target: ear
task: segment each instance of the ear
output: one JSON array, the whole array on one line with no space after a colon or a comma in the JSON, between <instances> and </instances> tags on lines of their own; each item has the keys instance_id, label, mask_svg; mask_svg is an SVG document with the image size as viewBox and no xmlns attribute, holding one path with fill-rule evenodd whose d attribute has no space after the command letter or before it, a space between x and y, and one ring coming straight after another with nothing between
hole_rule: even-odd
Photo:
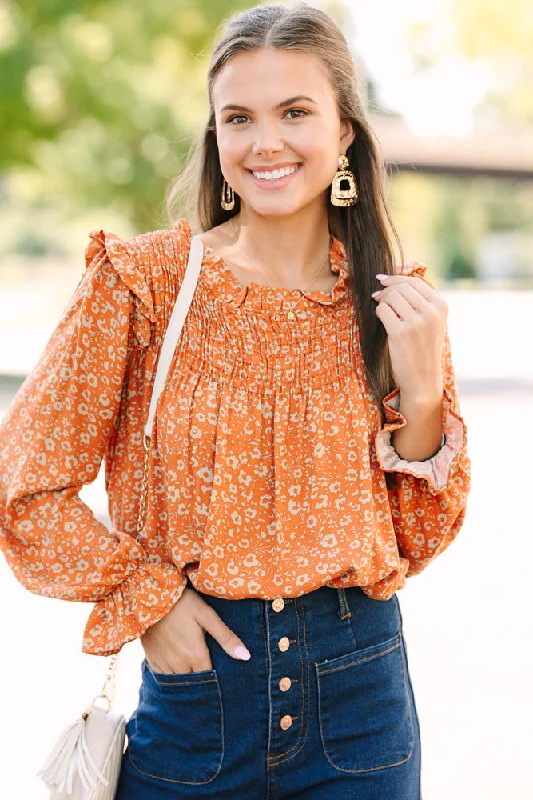
<instances>
[{"instance_id":1,"label":"ear","mask_svg":"<svg viewBox=\"0 0 533 800\"><path fill-rule=\"evenodd\" d=\"M350 146L353 142L356 136L356 130L354 124L351 120L343 120L341 123L341 134L340 143L342 150L346 151Z\"/></svg>"}]
</instances>

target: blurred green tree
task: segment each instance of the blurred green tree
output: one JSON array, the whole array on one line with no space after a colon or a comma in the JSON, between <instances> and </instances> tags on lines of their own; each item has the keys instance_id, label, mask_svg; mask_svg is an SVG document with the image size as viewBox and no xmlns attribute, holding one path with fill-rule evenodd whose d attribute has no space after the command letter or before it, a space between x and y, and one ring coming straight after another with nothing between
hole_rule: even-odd
<instances>
[{"instance_id":1,"label":"blurred green tree","mask_svg":"<svg viewBox=\"0 0 533 800\"><path fill-rule=\"evenodd\" d=\"M92 206L115 207L141 231L165 221L162 197L169 179L178 171L192 144L189 133L199 125L205 114L205 75L212 41L224 19L255 3L238 0L161 0L151 4L136 0L85 0L23 0L18 3L0 0L0 173L7 175L12 168L26 168L32 176L33 201L67 198L71 215Z\"/></svg>"}]
</instances>

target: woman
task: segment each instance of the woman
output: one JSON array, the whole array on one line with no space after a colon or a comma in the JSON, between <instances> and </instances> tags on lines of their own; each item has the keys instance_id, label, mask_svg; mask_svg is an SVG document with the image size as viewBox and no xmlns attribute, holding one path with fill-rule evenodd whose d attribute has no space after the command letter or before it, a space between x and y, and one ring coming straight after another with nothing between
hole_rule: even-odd
<instances>
[{"instance_id":1,"label":"woman","mask_svg":"<svg viewBox=\"0 0 533 800\"><path fill-rule=\"evenodd\" d=\"M357 95L353 61L342 33L325 13L303 4L292 7L261 5L232 18L214 50L208 76L209 119L194 156L167 198L170 214L177 195L189 192L196 207L169 230L154 231L123 241L108 231L93 231L86 253L87 269L41 359L13 401L2 423L2 547L17 578L31 591L51 597L96 603L84 631L83 652L108 656L136 637L144 647L139 705L130 719L117 797L123 800L166 798L331 798L413 800L420 797L420 734L396 592L450 545L463 523L470 486L470 466L446 327L447 306L417 263L396 268L377 149ZM143 475L143 432L159 351L186 267L193 225L200 229L204 252L199 282L160 399L153 431L144 528L135 530ZM78 498L79 487L93 480L104 457L113 531L108 531Z\"/></svg>"}]
</instances>

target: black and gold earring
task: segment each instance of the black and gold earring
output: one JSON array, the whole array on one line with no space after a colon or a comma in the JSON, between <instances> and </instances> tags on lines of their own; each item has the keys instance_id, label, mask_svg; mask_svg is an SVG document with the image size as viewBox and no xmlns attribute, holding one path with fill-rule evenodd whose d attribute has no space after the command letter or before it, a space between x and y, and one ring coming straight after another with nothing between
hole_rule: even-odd
<instances>
[{"instance_id":1,"label":"black and gold earring","mask_svg":"<svg viewBox=\"0 0 533 800\"><path fill-rule=\"evenodd\" d=\"M235 197L234 192L231 186L223 179L222 193L221 198L221 207L225 210L233 210L235 203Z\"/></svg>"},{"instance_id":2,"label":"black and gold earring","mask_svg":"<svg viewBox=\"0 0 533 800\"><path fill-rule=\"evenodd\" d=\"M331 197L331 205L344 207L354 205L358 199L358 193L354 173L349 168L349 163L348 158L344 155L340 155L338 169L332 182Z\"/></svg>"}]
</instances>

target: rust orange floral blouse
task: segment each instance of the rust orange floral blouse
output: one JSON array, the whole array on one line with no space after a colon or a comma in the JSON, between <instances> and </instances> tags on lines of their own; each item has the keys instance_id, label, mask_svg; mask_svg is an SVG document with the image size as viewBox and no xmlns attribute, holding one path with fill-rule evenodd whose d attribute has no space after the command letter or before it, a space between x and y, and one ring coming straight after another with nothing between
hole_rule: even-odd
<instances>
[{"instance_id":1,"label":"rust orange floral blouse","mask_svg":"<svg viewBox=\"0 0 533 800\"><path fill-rule=\"evenodd\" d=\"M222 257L206 246L197 289L174 355L153 427L146 524L142 536L135 532L143 470L143 432L161 344L185 269L192 230L187 220L179 219L172 230L156 230L124 241L106 230L91 231L86 253L86 269L39 361L14 398L1 423L0 546L17 579L31 592L54 598L95 603L84 632L83 652L109 656L164 616L179 599L188 579L203 592L232 599L295 597L324 585L339 587L358 585L371 597L385 601L450 545L462 525L471 481L466 428L461 415L447 335L443 357L444 396L442 408L444 443L431 460L404 462L390 445L391 432L407 423L398 411L400 387L383 399L387 422L384 426L364 375L356 323L348 293L348 275L344 248L337 238L332 241L331 264L338 277L333 292L305 291L292 323L286 316L300 292L252 283L242 287ZM79 488L95 479L103 458L112 530L108 530L79 498ZM426 266L411 263L406 272L424 277ZM387 487L385 471L397 473L396 487Z\"/></svg>"}]
</instances>

